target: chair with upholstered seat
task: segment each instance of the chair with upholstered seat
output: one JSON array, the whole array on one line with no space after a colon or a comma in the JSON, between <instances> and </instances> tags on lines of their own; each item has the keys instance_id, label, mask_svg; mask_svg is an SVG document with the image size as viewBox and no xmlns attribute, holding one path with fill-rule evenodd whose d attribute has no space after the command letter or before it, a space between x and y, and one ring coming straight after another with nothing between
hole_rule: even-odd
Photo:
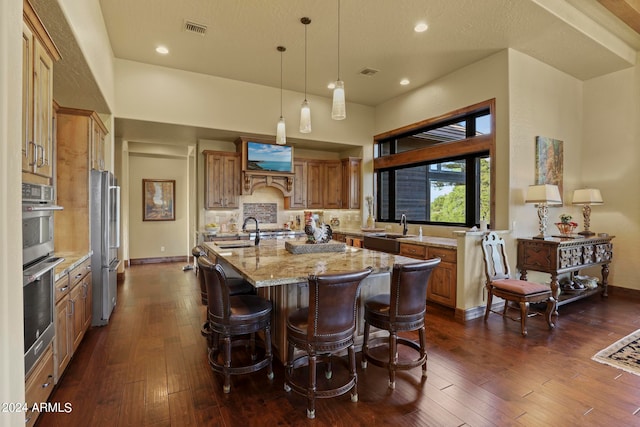
<instances>
[{"instance_id":1,"label":"chair with upholstered seat","mask_svg":"<svg viewBox=\"0 0 640 427\"><path fill-rule=\"evenodd\" d=\"M395 389L395 374L397 370L408 370L422 365L422 376L426 378L427 360L425 326L426 300L428 283L431 272L440 262L440 258L435 258L424 261L408 264L394 264L391 280L389 294L380 294L370 298L365 303L365 311L364 316L365 322L362 355L362 366L365 370L369 361L374 365L387 368L389 373L389 385L390 389ZM415 358L400 358L398 348L399 343L419 352L419 356ZM371 326L388 331L390 335L369 340ZM398 336L398 332L417 331L419 336L419 344L408 338ZM388 351L384 354L378 347L388 346Z\"/></svg>"},{"instance_id":2,"label":"chair with upholstered seat","mask_svg":"<svg viewBox=\"0 0 640 427\"><path fill-rule=\"evenodd\" d=\"M204 277L207 288L208 300L207 320L206 325L207 329L203 328L203 335L208 333L209 349L208 361L212 369L223 374L224 380L223 392L230 393L230 376L255 372L266 367L269 379L273 379L271 339L270 325L271 321L272 305L270 301L255 295L231 295L224 271L220 265L213 263L206 255L201 255L198 259L200 274ZM242 359L245 363L237 363L232 357L232 351L233 347L242 347L250 350L249 358L237 357L238 360ZM256 337L258 331L264 331L264 342L257 342ZM256 347L263 348L263 354L259 357Z\"/></svg>"},{"instance_id":3,"label":"chair with upholstered seat","mask_svg":"<svg viewBox=\"0 0 640 427\"><path fill-rule=\"evenodd\" d=\"M371 272L371 267L360 271L337 274L313 275L308 276L309 306L297 310L289 315L287 322L288 360L285 371L285 391L292 390L307 397L307 418L315 418L315 399L335 397L351 391L351 400L357 402L357 378L354 342L357 309L356 303L361 283ZM333 377L332 355L346 349L348 354L348 379L344 383ZM329 383L341 382L339 384L325 384L320 387L317 380L317 369L322 362L326 363L325 377ZM295 348L302 350L304 354L294 359ZM307 378L301 374L303 365L307 367ZM337 359L344 362L342 358Z\"/></svg>"},{"instance_id":4,"label":"chair with upholstered seat","mask_svg":"<svg viewBox=\"0 0 640 427\"><path fill-rule=\"evenodd\" d=\"M229 287L230 295L253 294L255 291L252 285L240 277L227 277L227 283ZM203 277L199 274L199 281L201 293L201 302L203 305L207 305L207 288ZM206 251L201 246L197 245L192 249L192 253L196 261L196 265L198 265L198 260L201 255L207 255ZM199 265L196 268L196 275L198 276Z\"/></svg>"},{"instance_id":5,"label":"chair with upholstered seat","mask_svg":"<svg viewBox=\"0 0 640 427\"><path fill-rule=\"evenodd\" d=\"M504 239L500 237L494 232L490 232L482 238L483 259L485 267L487 295L487 303L485 312L484 321L488 320L489 313L493 312L516 321L520 319L522 336L527 336L527 318L538 313L529 314L529 307L531 303L546 303L545 319L550 330L556 325L551 321L556 307L556 301L552 294L550 287L542 284L511 278L510 268L505 250L505 244ZM491 309L494 295L505 300L504 307L501 313ZM517 319L507 316L510 302L518 303L520 315Z\"/></svg>"}]
</instances>

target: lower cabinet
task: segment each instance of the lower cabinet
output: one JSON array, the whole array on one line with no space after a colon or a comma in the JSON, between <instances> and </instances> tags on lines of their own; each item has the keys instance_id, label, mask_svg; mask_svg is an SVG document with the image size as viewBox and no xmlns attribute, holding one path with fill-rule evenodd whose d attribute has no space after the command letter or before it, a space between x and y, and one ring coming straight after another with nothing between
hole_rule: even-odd
<instances>
[{"instance_id":1,"label":"lower cabinet","mask_svg":"<svg viewBox=\"0 0 640 427\"><path fill-rule=\"evenodd\" d=\"M420 259L441 258L440 264L432 271L429 285L427 289L427 300L433 301L448 307L455 308L456 304L457 276L457 251L453 249L401 243L400 246L400 255Z\"/></svg>"},{"instance_id":2,"label":"lower cabinet","mask_svg":"<svg viewBox=\"0 0 640 427\"><path fill-rule=\"evenodd\" d=\"M58 382L77 348L91 324L92 316L92 285L89 258L71 271L60 278L55 284L56 294L56 303L55 307L56 327L54 341L55 382Z\"/></svg>"},{"instance_id":3,"label":"lower cabinet","mask_svg":"<svg viewBox=\"0 0 640 427\"><path fill-rule=\"evenodd\" d=\"M48 400L54 385L54 366L52 345L49 345L42 355L25 381L25 401L26 405L25 418L25 426L34 426L40 413L39 411L32 411L34 404L39 404Z\"/></svg>"},{"instance_id":4,"label":"lower cabinet","mask_svg":"<svg viewBox=\"0 0 640 427\"><path fill-rule=\"evenodd\" d=\"M356 247L363 248L363 239L358 236L351 235L338 232L334 232L332 238L337 241L346 243L346 245Z\"/></svg>"}]
</instances>

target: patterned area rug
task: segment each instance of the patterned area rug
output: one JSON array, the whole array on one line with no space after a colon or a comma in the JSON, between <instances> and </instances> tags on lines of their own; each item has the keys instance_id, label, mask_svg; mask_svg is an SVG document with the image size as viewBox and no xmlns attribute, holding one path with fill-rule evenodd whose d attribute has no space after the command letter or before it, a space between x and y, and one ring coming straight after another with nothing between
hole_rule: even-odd
<instances>
[{"instance_id":1,"label":"patterned area rug","mask_svg":"<svg viewBox=\"0 0 640 427\"><path fill-rule=\"evenodd\" d=\"M633 374L640 376L640 329L639 329L597 353L591 359L601 363L606 364Z\"/></svg>"}]
</instances>

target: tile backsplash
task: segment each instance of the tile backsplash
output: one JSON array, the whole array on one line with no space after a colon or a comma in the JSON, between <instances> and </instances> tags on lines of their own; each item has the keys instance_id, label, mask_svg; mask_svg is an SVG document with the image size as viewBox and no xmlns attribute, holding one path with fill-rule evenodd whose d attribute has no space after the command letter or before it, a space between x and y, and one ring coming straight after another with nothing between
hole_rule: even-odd
<instances>
[{"instance_id":1,"label":"tile backsplash","mask_svg":"<svg viewBox=\"0 0 640 427\"><path fill-rule=\"evenodd\" d=\"M260 223L278 223L278 212L277 203L243 203L243 218L251 217L255 217Z\"/></svg>"}]
</instances>

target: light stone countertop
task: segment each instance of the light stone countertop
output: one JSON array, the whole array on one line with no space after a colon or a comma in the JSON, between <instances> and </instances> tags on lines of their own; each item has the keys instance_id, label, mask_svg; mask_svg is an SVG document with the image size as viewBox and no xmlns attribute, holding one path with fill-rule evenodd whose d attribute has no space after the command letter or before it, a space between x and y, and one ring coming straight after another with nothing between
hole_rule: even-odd
<instances>
[{"instance_id":1,"label":"light stone countertop","mask_svg":"<svg viewBox=\"0 0 640 427\"><path fill-rule=\"evenodd\" d=\"M213 242L206 242L202 243L225 263L229 265L243 277L256 287L263 287L301 283L306 282L309 274L315 274L338 273L361 270L369 266L373 267L373 274L389 273L392 269L394 263L412 263L417 261L412 258L359 248L347 247L344 252L311 253L307 254L290 254L285 247L285 240L262 240L259 246L254 246L235 248L220 248Z\"/></svg>"},{"instance_id":2,"label":"light stone countertop","mask_svg":"<svg viewBox=\"0 0 640 427\"><path fill-rule=\"evenodd\" d=\"M63 276L86 260L91 257L93 251L89 251L89 253L65 252L56 252L54 255L58 257L64 258L64 261L55 267L54 272L54 280L57 281Z\"/></svg>"}]
</instances>

